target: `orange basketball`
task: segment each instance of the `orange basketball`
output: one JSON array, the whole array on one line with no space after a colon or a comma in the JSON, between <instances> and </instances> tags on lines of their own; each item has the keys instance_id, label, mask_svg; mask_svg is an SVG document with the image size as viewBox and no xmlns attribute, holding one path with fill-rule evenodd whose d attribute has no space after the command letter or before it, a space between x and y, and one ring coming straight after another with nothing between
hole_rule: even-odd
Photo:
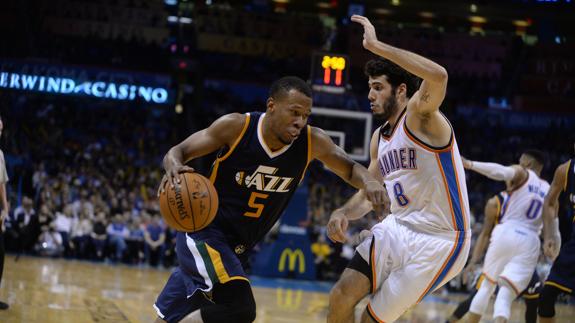
<instances>
[{"instance_id":1,"label":"orange basketball","mask_svg":"<svg viewBox=\"0 0 575 323\"><path fill-rule=\"evenodd\" d=\"M173 188L167 182L165 185L165 192L160 194L160 211L166 223L171 227L179 231L192 232L200 230L204 228L211 223L217 213L218 205L218 196L214 186L207 178L197 173L182 173L180 176L180 183L179 188Z\"/></svg>"}]
</instances>

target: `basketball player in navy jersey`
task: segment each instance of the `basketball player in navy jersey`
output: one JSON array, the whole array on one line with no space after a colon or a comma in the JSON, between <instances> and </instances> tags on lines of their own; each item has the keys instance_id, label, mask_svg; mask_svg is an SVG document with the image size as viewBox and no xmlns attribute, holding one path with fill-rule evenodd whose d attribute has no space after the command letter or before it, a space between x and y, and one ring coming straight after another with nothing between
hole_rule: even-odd
<instances>
[{"instance_id":1,"label":"basketball player in navy jersey","mask_svg":"<svg viewBox=\"0 0 575 323\"><path fill-rule=\"evenodd\" d=\"M543 206L543 219L545 223L543 236L544 238L543 251L550 259L555 259L549 275L544 285L539 301L539 318L541 323L555 322L555 303L559 294L563 293L575 295L575 230L575 185L575 157L557 167L549 192L545 199ZM572 229L569 236L560 237L558 225L558 216L566 216L572 224ZM563 204L566 208L566 214L558 214L559 208L559 203Z\"/></svg>"},{"instance_id":2,"label":"basketball player in navy jersey","mask_svg":"<svg viewBox=\"0 0 575 323\"><path fill-rule=\"evenodd\" d=\"M243 266L251 249L261 240L279 218L303 177L308 164L314 159L319 160L354 187L365 191L368 199L378 208L387 202L387 194L382 184L363 167L352 160L320 129L308 126L307 121L311 113L312 101L311 88L302 80L295 77L284 77L272 84L265 113L228 114L218 119L207 128L193 134L181 143L171 148L163 160L166 173L161 189L167 180L172 185L179 185L179 173L194 170L184 165L188 161L220 149L219 154L213 165L210 176L219 196L219 210L214 220L207 228L192 233L178 232L176 250L180 266L173 272L154 305L159 317L156 322L252 322L256 315L256 307L251 287Z\"/></svg>"}]
</instances>

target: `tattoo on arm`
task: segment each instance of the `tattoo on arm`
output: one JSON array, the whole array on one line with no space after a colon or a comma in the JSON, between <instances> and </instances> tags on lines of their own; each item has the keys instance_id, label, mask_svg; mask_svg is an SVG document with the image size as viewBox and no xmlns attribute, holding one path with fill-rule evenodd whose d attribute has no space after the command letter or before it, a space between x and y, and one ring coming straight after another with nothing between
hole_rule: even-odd
<instances>
[{"instance_id":1,"label":"tattoo on arm","mask_svg":"<svg viewBox=\"0 0 575 323\"><path fill-rule=\"evenodd\" d=\"M429 92L427 92L423 94L420 99L424 102L428 103L429 101L430 96Z\"/></svg>"}]
</instances>

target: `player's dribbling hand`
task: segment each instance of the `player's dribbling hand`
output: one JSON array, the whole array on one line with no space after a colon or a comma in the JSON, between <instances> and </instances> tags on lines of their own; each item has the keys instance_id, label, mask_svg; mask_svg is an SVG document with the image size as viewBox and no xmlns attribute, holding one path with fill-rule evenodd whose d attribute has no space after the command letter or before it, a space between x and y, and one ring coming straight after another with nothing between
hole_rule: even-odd
<instances>
[{"instance_id":1,"label":"player's dribbling hand","mask_svg":"<svg viewBox=\"0 0 575 323\"><path fill-rule=\"evenodd\" d=\"M179 175L179 174L189 172L193 172L196 170L186 165L179 165L181 166L176 166L166 171L166 173L163 177L158 190L157 196L165 192L165 185L169 182L172 188L175 187L179 187L181 181Z\"/></svg>"},{"instance_id":2,"label":"player's dribbling hand","mask_svg":"<svg viewBox=\"0 0 575 323\"><path fill-rule=\"evenodd\" d=\"M339 209L334 211L330 217L329 221L327 225L327 234L329 239L334 242L338 242L343 243L347 240L346 236L346 232L348 227L349 221L342 210Z\"/></svg>"},{"instance_id":3,"label":"player's dribbling hand","mask_svg":"<svg viewBox=\"0 0 575 323\"><path fill-rule=\"evenodd\" d=\"M358 23L362 25L364 29L363 41L362 43L364 48L371 51L377 43L378 41L374 27L367 17L359 15L352 15L351 21Z\"/></svg>"}]
</instances>

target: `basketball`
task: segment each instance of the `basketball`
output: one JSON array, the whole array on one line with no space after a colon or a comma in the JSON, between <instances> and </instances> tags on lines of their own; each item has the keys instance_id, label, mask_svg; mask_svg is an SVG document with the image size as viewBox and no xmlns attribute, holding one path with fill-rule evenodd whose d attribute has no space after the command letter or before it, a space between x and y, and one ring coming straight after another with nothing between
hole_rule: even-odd
<instances>
[{"instance_id":1,"label":"basketball","mask_svg":"<svg viewBox=\"0 0 575 323\"><path fill-rule=\"evenodd\" d=\"M179 175L180 177L180 186L172 188L167 181L165 185L165 191L160 194L159 200L161 213L166 223L171 227L179 231L194 232L203 229L213 221L218 209L218 196L214 186L207 178L197 173L183 173Z\"/></svg>"}]
</instances>

